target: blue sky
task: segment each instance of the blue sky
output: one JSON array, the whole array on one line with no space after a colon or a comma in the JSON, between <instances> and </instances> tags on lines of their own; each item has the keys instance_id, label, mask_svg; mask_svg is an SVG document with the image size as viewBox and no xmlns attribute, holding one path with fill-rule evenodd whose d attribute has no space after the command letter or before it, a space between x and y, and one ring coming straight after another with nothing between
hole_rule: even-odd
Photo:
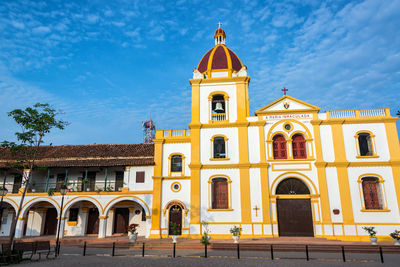
<instances>
[{"instance_id":1,"label":"blue sky","mask_svg":"<svg viewBox=\"0 0 400 267\"><path fill-rule=\"evenodd\" d=\"M138 0L42 1L1 0L0 8L0 139L14 140L13 133L19 129L5 113L15 108L22 108L37 102L47 102L64 111L62 117L71 123L64 132L56 131L45 140L54 144L125 143L142 142L141 122L152 115L158 129L185 128L190 121L190 99L191 91L188 80L204 53L214 45L213 35L219 19L227 35L227 44L247 66L251 80L249 92L251 113L281 96L281 88L288 87L290 95L318 106L325 110L390 107L393 115L400 109L400 0L330 1L297 0L285 1L142 1Z\"/></svg>"}]
</instances>

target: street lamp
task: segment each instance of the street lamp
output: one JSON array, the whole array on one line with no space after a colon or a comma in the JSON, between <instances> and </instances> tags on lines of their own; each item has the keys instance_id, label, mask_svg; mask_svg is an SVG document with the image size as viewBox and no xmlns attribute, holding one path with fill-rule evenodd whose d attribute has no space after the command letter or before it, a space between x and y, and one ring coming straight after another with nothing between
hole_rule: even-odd
<instances>
[{"instance_id":1,"label":"street lamp","mask_svg":"<svg viewBox=\"0 0 400 267\"><path fill-rule=\"evenodd\" d=\"M56 241L56 247L55 256L58 256L59 252L59 238L60 230L63 208L64 197L66 194L68 190L67 186L65 184L60 187L60 193L62 196L61 206L58 223L58 227Z\"/></svg>"},{"instance_id":2,"label":"street lamp","mask_svg":"<svg viewBox=\"0 0 400 267\"><path fill-rule=\"evenodd\" d=\"M8 193L8 190L3 186L1 187L0 188L0 194L1 198L0 205L0 228L1 230L2 220L3 211L2 208L3 200L4 196Z\"/></svg>"}]
</instances>

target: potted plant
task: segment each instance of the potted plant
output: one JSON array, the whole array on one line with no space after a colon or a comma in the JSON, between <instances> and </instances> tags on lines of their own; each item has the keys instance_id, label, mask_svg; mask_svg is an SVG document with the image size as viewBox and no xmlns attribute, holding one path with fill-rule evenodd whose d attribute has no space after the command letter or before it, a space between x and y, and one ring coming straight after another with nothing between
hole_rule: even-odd
<instances>
[{"instance_id":1,"label":"potted plant","mask_svg":"<svg viewBox=\"0 0 400 267\"><path fill-rule=\"evenodd\" d=\"M127 230L128 234L129 242L134 243L136 242L138 233L137 232L137 227L140 225L136 224L131 224L127 226Z\"/></svg>"},{"instance_id":2,"label":"potted plant","mask_svg":"<svg viewBox=\"0 0 400 267\"><path fill-rule=\"evenodd\" d=\"M48 196L53 196L56 191L56 188L49 188L47 194L48 192Z\"/></svg>"},{"instance_id":3,"label":"potted plant","mask_svg":"<svg viewBox=\"0 0 400 267\"><path fill-rule=\"evenodd\" d=\"M390 235L393 239L394 241L394 245L399 246L400 246L400 231L398 230L393 231L395 232L390 233Z\"/></svg>"},{"instance_id":4,"label":"potted plant","mask_svg":"<svg viewBox=\"0 0 400 267\"><path fill-rule=\"evenodd\" d=\"M32 193L36 192L36 187L35 189L36 183L35 181L32 181L31 186L30 190L31 188L31 192L34 192Z\"/></svg>"},{"instance_id":5,"label":"potted plant","mask_svg":"<svg viewBox=\"0 0 400 267\"><path fill-rule=\"evenodd\" d=\"M370 240L372 244L373 245L377 245L377 243L378 237L377 239L376 234L375 227L363 227L363 229L367 232L368 232Z\"/></svg>"},{"instance_id":6,"label":"potted plant","mask_svg":"<svg viewBox=\"0 0 400 267\"><path fill-rule=\"evenodd\" d=\"M180 229L178 224L174 222L172 222L171 221L170 226L172 233L172 237L171 235L173 242L173 243L177 243L177 240L180 233Z\"/></svg>"},{"instance_id":7,"label":"potted plant","mask_svg":"<svg viewBox=\"0 0 400 267\"><path fill-rule=\"evenodd\" d=\"M83 187L83 191L89 191L89 188L87 188L87 183L90 181L86 178L85 177L82 181Z\"/></svg>"},{"instance_id":8,"label":"potted plant","mask_svg":"<svg viewBox=\"0 0 400 267\"><path fill-rule=\"evenodd\" d=\"M209 235L210 231L208 227L208 223L203 222L202 221L201 226L202 224L203 234L200 240L201 243L206 245L210 244L210 242L211 236Z\"/></svg>"},{"instance_id":9,"label":"potted plant","mask_svg":"<svg viewBox=\"0 0 400 267\"><path fill-rule=\"evenodd\" d=\"M202 224L203 234L206 234L208 238L209 241L211 239L209 227L208 223L204 222L203 223L202 221L201 226Z\"/></svg>"},{"instance_id":10,"label":"potted plant","mask_svg":"<svg viewBox=\"0 0 400 267\"><path fill-rule=\"evenodd\" d=\"M232 237L234 241L234 243L238 243L239 241L240 236L241 234L241 230L243 230L239 227L235 226L230 229L230 233L232 234Z\"/></svg>"}]
</instances>

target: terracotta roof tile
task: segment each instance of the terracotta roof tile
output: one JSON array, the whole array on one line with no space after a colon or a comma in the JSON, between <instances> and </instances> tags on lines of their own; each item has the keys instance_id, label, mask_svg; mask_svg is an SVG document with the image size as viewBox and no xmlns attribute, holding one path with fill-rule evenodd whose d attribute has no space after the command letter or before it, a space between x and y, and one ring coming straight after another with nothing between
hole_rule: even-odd
<instances>
[{"instance_id":1,"label":"terracotta roof tile","mask_svg":"<svg viewBox=\"0 0 400 267\"><path fill-rule=\"evenodd\" d=\"M93 166L131 166L154 165L154 144L96 144L94 145L73 145L51 146L43 146L39 147L36 165L42 166L55 167ZM12 155L8 149L4 148L0 148L0 167L6 166L6 162L11 162L14 160L18 159L18 156Z\"/></svg>"}]
</instances>

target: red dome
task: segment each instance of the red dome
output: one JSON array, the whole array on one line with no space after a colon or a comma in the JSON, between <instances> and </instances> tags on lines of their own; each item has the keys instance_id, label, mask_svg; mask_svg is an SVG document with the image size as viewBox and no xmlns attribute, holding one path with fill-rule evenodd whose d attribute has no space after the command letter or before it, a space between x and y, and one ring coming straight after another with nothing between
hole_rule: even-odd
<instances>
[{"instance_id":1,"label":"red dome","mask_svg":"<svg viewBox=\"0 0 400 267\"><path fill-rule=\"evenodd\" d=\"M214 70L225 70L229 72L237 72L241 70L243 66L240 60L234 52L228 48L223 44L218 44L213 48L208 51L203 57L198 65L197 70L201 73L210 72ZM219 28L216 33L220 30L223 32L223 30Z\"/></svg>"}]
</instances>

